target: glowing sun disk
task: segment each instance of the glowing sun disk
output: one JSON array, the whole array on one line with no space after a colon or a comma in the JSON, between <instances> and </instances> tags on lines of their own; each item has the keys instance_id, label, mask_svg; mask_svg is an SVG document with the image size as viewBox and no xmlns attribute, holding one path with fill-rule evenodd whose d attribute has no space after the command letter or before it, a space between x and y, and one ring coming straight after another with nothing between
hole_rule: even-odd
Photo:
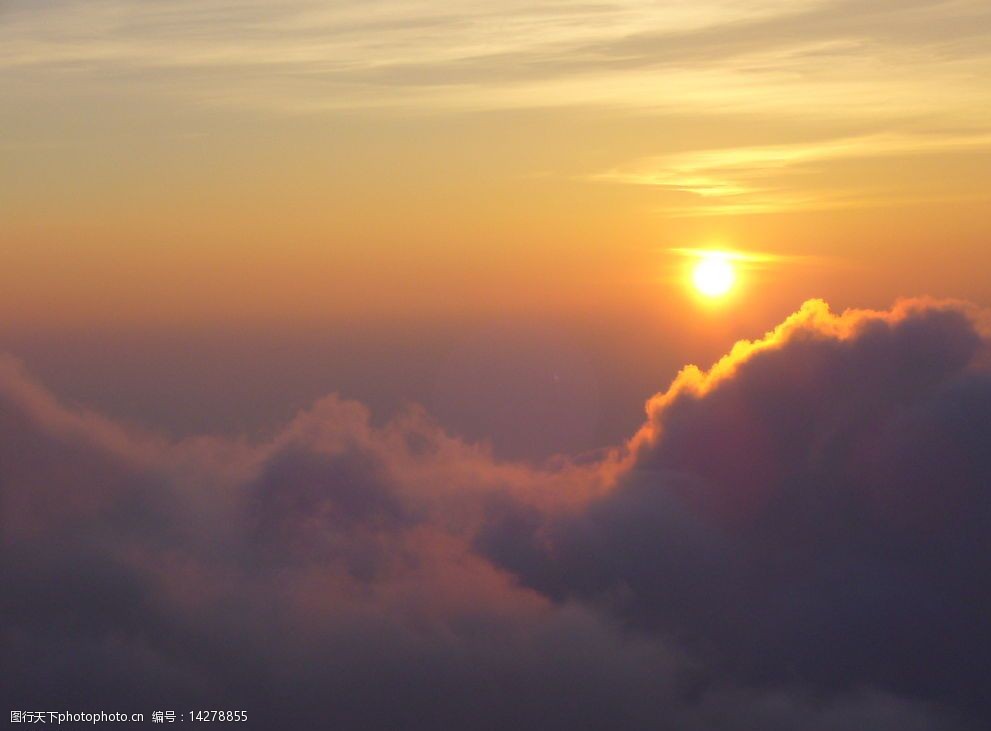
<instances>
[{"instance_id":1,"label":"glowing sun disk","mask_svg":"<svg viewBox=\"0 0 991 731\"><path fill-rule=\"evenodd\" d=\"M694 286L700 294L712 298L723 296L732 288L735 280L735 273L732 265L728 258L717 253L712 253L704 256L695 267L692 275Z\"/></svg>"}]
</instances>

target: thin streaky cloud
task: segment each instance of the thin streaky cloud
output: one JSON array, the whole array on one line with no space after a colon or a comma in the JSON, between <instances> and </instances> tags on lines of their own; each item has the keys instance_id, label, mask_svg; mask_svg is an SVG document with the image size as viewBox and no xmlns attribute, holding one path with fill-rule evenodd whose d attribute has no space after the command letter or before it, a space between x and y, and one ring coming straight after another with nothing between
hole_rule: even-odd
<instances>
[{"instance_id":1,"label":"thin streaky cloud","mask_svg":"<svg viewBox=\"0 0 991 731\"><path fill-rule=\"evenodd\" d=\"M980 3L719 2L698 3L555 3L537 12L521 3L459 2L440 13L428 3L347 3L333 7L299 1L275 6L259 3L98 3L12 4L0 31L0 77L11 70L53 81L71 74L76 82L125 92L185 97L195 104L217 99L275 111L323 111L399 107L455 109L589 105L719 112L728 108L846 116L968 110L977 119L988 90L980 82L989 66L989 11ZM885 100L876 99L876 81L887 85Z\"/></svg>"},{"instance_id":2,"label":"thin streaky cloud","mask_svg":"<svg viewBox=\"0 0 991 731\"><path fill-rule=\"evenodd\" d=\"M794 189L804 182L795 178L843 161L991 151L991 135L983 133L971 134L946 133L942 134L878 134L793 144L699 150L651 157L592 176L591 181L652 186L676 192L690 194L700 199L699 208L707 213L767 212L825 206L830 207L918 199L918 193L909 189L878 196L876 191L853 190L849 187L835 194L823 189L799 192ZM973 197L973 191L963 191L962 197ZM921 197L927 200L934 198L930 195Z\"/></svg>"}]
</instances>

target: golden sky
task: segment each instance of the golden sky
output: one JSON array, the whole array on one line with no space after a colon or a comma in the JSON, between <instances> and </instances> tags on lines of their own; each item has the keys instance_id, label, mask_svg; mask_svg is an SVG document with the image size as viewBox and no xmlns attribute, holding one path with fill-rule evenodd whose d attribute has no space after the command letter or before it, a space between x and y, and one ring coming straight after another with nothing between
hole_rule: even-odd
<instances>
[{"instance_id":1,"label":"golden sky","mask_svg":"<svg viewBox=\"0 0 991 731\"><path fill-rule=\"evenodd\" d=\"M0 607L4 694L11 708L150 713L167 701L180 718L251 719L248 729L551 731L578 729L971 731L991 724L991 0L0 0L0 565L7 589Z\"/></svg>"},{"instance_id":2,"label":"golden sky","mask_svg":"<svg viewBox=\"0 0 991 731\"><path fill-rule=\"evenodd\" d=\"M672 248L714 246L773 254L777 259L740 281L739 301L783 313L812 295L842 305L882 306L899 296L931 294L991 302L991 282L976 273L991 268L991 220L987 215L991 164L991 8L985 0L730 0L578 2L359 2L168 0L158 2L6 0L0 4L0 305L6 326L172 327L193 324L280 325L394 318L428 321L501 313L660 312L689 305Z\"/></svg>"}]
</instances>

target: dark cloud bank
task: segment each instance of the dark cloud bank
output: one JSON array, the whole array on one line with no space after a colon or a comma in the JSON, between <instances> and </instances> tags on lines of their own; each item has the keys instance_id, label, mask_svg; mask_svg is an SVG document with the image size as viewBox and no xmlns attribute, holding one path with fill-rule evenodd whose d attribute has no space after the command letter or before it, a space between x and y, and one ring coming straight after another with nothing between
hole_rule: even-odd
<instances>
[{"instance_id":1,"label":"dark cloud bank","mask_svg":"<svg viewBox=\"0 0 991 731\"><path fill-rule=\"evenodd\" d=\"M742 344L707 373L687 368L666 392L649 401L646 425L629 443L593 460L560 460L541 469L494 460L485 449L454 440L416 410L377 430L363 406L329 397L298 417L267 444L208 438L171 443L59 404L9 361L0 361L0 477L3 541L3 694L9 709L64 710L247 709L254 728L441 729L980 729L991 724L991 369L986 315L962 305L915 301L886 312L831 314L823 303L811 302L762 341Z\"/></svg>"}]
</instances>

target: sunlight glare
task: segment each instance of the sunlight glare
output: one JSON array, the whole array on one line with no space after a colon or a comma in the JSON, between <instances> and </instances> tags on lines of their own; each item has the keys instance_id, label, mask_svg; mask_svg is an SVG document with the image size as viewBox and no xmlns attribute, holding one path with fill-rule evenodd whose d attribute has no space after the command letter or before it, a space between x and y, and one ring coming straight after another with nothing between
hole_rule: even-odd
<instances>
[{"instance_id":1,"label":"sunlight glare","mask_svg":"<svg viewBox=\"0 0 991 731\"><path fill-rule=\"evenodd\" d=\"M698 263L693 270L693 282L697 291L704 296L711 298L721 297L731 289L735 280L735 273L729 257L716 252L706 254Z\"/></svg>"}]
</instances>

